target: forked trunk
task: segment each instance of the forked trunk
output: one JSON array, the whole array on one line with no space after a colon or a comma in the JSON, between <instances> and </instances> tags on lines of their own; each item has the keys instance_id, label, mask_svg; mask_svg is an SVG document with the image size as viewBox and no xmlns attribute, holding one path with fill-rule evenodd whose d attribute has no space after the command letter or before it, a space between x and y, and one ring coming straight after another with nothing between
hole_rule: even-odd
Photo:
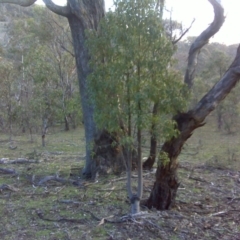
<instances>
[{"instance_id":1,"label":"forked trunk","mask_svg":"<svg viewBox=\"0 0 240 240\"><path fill-rule=\"evenodd\" d=\"M235 85L239 79L240 75L240 61L239 57L240 53L240 48L238 48L237 55L233 63L220 81L202 98L194 108L186 113L181 113L174 117L177 123L179 134L177 137L173 137L170 141L165 142L162 147L156 175L156 180L149 198L145 204L146 206L150 208L154 207L159 210L169 209L174 204L179 183L177 177L177 170L178 164L177 159L184 144L191 135L195 129L202 126L205 119L227 95ZM192 86L195 74L195 69L197 62L197 57L202 47L207 44L210 38L219 31L224 21L224 11L218 1L214 0L209 0L214 9L215 16L212 24L197 37L190 48L188 58L188 64L184 80L184 81L188 86L190 90ZM164 155L163 159L160 158Z\"/></svg>"},{"instance_id":2,"label":"forked trunk","mask_svg":"<svg viewBox=\"0 0 240 240\"><path fill-rule=\"evenodd\" d=\"M173 138L165 143L162 147L161 152L164 154L160 154L156 175L156 179L150 196L145 205L149 208L153 207L159 210L165 210L169 208L174 205L178 187L179 187L179 184L177 176L177 172L178 164L177 159L179 155L184 144L187 140L192 134L193 130L199 127L203 126L202 121L198 122L194 120L191 112L187 113L181 113L175 117L175 121L177 122L180 133L177 138ZM168 156L167 160L164 156Z\"/></svg>"},{"instance_id":3,"label":"forked trunk","mask_svg":"<svg viewBox=\"0 0 240 240\"><path fill-rule=\"evenodd\" d=\"M156 174L156 180L150 196L145 205L150 208L154 207L159 210L168 209L174 204L176 195L177 189L179 185L177 178L177 165L178 167L177 159L179 155L184 144L187 140L192 134L195 129L200 127L204 125L204 120L218 105L229 93L233 89L240 78L240 45L237 50L237 54L233 62L220 81L214 85L212 89L202 98L194 108L187 113L182 113L178 114L175 118L180 133L177 137L172 139L164 144L161 151L167 154L169 161L166 165L166 159L159 159L158 167Z\"/></svg>"}]
</instances>

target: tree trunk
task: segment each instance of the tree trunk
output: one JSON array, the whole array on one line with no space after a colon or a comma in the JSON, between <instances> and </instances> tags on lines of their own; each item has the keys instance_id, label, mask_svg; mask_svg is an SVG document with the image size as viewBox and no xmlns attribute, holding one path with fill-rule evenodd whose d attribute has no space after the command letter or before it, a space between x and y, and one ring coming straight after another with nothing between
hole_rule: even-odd
<instances>
[{"instance_id":1,"label":"tree trunk","mask_svg":"<svg viewBox=\"0 0 240 240\"><path fill-rule=\"evenodd\" d=\"M217 120L218 130L221 131L222 129L223 122L223 118L222 107L220 106L219 105L216 111L218 112L216 112L217 116Z\"/></svg>"},{"instance_id":2,"label":"tree trunk","mask_svg":"<svg viewBox=\"0 0 240 240\"><path fill-rule=\"evenodd\" d=\"M47 133L48 127L48 119L46 118L43 119L42 132L42 147L45 147L46 146L45 139Z\"/></svg>"},{"instance_id":3,"label":"tree trunk","mask_svg":"<svg viewBox=\"0 0 240 240\"><path fill-rule=\"evenodd\" d=\"M131 211L130 209L131 214L136 214L140 212L140 199L137 195L133 195L130 200L131 204Z\"/></svg>"},{"instance_id":4,"label":"tree trunk","mask_svg":"<svg viewBox=\"0 0 240 240\"><path fill-rule=\"evenodd\" d=\"M91 70L88 63L90 58L87 48L85 44L86 38L85 30L97 30L100 20L105 16L105 5L104 0L68 0L66 6L62 6L56 5L53 1L43 0L43 1L48 9L57 14L67 18L69 23L72 35L74 51L75 55L81 99L85 132L86 152L86 162L82 173L87 177L94 177L98 164L94 161L93 157L94 144L102 144L98 140L108 138L105 131L98 132L94 121L94 107L91 103L87 83L87 77L91 72ZM0 3L11 3L27 7L30 6L36 2L36 0L0 0ZM112 149L112 146L108 146L104 155L112 156L112 151L116 152L116 159L118 156L118 151L115 151L116 149ZM115 161L115 157L111 159L105 159L108 161ZM101 154L99 156L101 159ZM98 153L94 155L98 155Z\"/></svg>"},{"instance_id":5,"label":"tree trunk","mask_svg":"<svg viewBox=\"0 0 240 240\"><path fill-rule=\"evenodd\" d=\"M208 114L216 108L218 104L222 101L235 85L239 79L240 67L240 59L238 60L240 53L240 48L238 48L237 55L233 63L223 77L199 102L194 108L186 113L181 113L174 117L179 131L179 135L164 143L161 150L156 175L156 179L149 198L145 204L150 208L154 207L159 210L169 209L174 204L179 183L177 177L177 170L178 164L177 159L184 144L191 135L195 129L204 125L204 121ZM202 47L207 44L210 38L219 31L224 21L224 11L220 4L215 0L209 0L213 7L215 15L212 24L198 36L190 47L188 58L188 64L184 79L185 85L186 83L191 90L195 74L195 70L197 62L197 57Z\"/></svg>"},{"instance_id":6,"label":"tree trunk","mask_svg":"<svg viewBox=\"0 0 240 240\"><path fill-rule=\"evenodd\" d=\"M69 0L68 5L70 8L72 14L67 17L71 30L76 61L80 91L83 116L85 132L86 144L86 159L85 166L83 170L83 174L87 177L92 177L91 167L92 163L92 155L94 139L95 138L97 129L94 120L94 106L90 104L90 100L87 83L87 77L91 72L91 70L88 63L90 58L88 52L87 48L85 44L86 38L85 31L90 29L97 30L100 19L104 16L105 12L105 6L103 0L90 0L81 2L74 0Z\"/></svg>"},{"instance_id":7,"label":"tree trunk","mask_svg":"<svg viewBox=\"0 0 240 240\"><path fill-rule=\"evenodd\" d=\"M156 126L154 125L156 125L153 121L151 128L150 148L150 153L148 158L143 164L143 168L146 169L150 170L155 162L157 151L157 140L155 136ZM153 110L152 112L153 118L157 115L158 111L158 103L154 103Z\"/></svg>"},{"instance_id":8,"label":"tree trunk","mask_svg":"<svg viewBox=\"0 0 240 240\"><path fill-rule=\"evenodd\" d=\"M177 178L177 169L178 165L177 158L179 155L184 144L187 140L192 134L195 129L200 127L204 125L204 120L219 104L229 93L233 89L240 78L240 44L237 50L237 54L233 62L222 78L198 103L194 108L186 113L180 113L174 118L177 123L178 128L180 133L177 138L173 138L169 141L165 142L160 152L166 153L170 161L166 163L166 159L159 159L155 182L149 198L146 203L146 206L150 208L154 207L159 210L169 209L174 203L177 191L179 184Z\"/></svg>"},{"instance_id":9,"label":"tree trunk","mask_svg":"<svg viewBox=\"0 0 240 240\"><path fill-rule=\"evenodd\" d=\"M190 112L188 113L181 113L174 118L177 123L180 133L177 138L173 138L169 141L165 142L165 143L162 147L161 152L165 154L159 156L166 156L167 153L168 159L161 157L159 159L158 166L156 174L156 179L150 196L145 205L149 208L153 207L159 210L165 210L169 208L174 205L175 200L179 184L177 176L177 170L178 166L177 159L185 142L186 142L189 137L191 137L193 130L204 125L200 122L196 122Z\"/></svg>"},{"instance_id":10,"label":"tree trunk","mask_svg":"<svg viewBox=\"0 0 240 240\"><path fill-rule=\"evenodd\" d=\"M70 130L69 125L69 121L67 116L64 116L64 122L65 126L64 130L67 131L69 131Z\"/></svg>"}]
</instances>

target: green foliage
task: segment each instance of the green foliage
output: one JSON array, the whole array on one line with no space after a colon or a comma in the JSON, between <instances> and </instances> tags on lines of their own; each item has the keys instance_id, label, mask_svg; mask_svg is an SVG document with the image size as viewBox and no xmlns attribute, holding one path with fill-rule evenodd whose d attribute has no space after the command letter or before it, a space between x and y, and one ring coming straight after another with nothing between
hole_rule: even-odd
<instances>
[{"instance_id":1,"label":"green foliage","mask_svg":"<svg viewBox=\"0 0 240 240\"><path fill-rule=\"evenodd\" d=\"M158 159L158 164L160 165L161 164L165 167L170 161L168 154L165 152L161 151L159 154Z\"/></svg>"},{"instance_id":2,"label":"green foliage","mask_svg":"<svg viewBox=\"0 0 240 240\"><path fill-rule=\"evenodd\" d=\"M63 122L66 116L74 128L81 122L82 117L80 105L79 93L76 78L75 60L73 55L69 54L72 50L72 44L70 41L70 32L66 19L60 17L55 14L50 12L44 7L35 6L25 11L21 9L16 10L17 14L11 17L7 30L7 35L9 39L9 43L2 53L4 59L7 58L12 70L11 77L12 91L15 91L15 95L12 99L12 104L17 104L15 118L18 119L17 124L22 128L31 132L32 128L38 129L42 124L42 118L47 118L50 123L59 122ZM7 120L4 112L4 120ZM14 72L15 77L12 77Z\"/></svg>"},{"instance_id":3,"label":"green foliage","mask_svg":"<svg viewBox=\"0 0 240 240\"><path fill-rule=\"evenodd\" d=\"M205 48L200 55L200 61L199 72L197 75L193 89L192 100L192 104L195 105L213 86L217 82L221 79L227 70L233 57L229 53L231 48L220 44L214 43L205 47ZM224 101L219 104L219 105L213 113L216 119L216 124L218 129L227 133L231 133L235 131L238 123L239 112L238 107L239 109L239 86L238 84L234 90L228 95Z\"/></svg>"},{"instance_id":4,"label":"green foliage","mask_svg":"<svg viewBox=\"0 0 240 240\"><path fill-rule=\"evenodd\" d=\"M12 62L5 59L1 59L0 64L0 86L1 84L0 93L0 115L1 119L6 119L7 125L10 132L10 136L11 138L12 130L12 124L16 121L19 110L17 99L18 99L18 87L16 82L15 81L16 76L16 72L12 63ZM7 126L3 126L1 127L5 127Z\"/></svg>"},{"instance_id":5,"label":"green foliage","mask_svg":"<svg viewBox=\"0 0 240 240\"><path fill-rule=\"evenodd\" d=\"M152 123L155 122L157 126L155 131L164 139L176 135L175 125L173 121L168 120L169 114L173 114L183 109L186 103L185 100L186 92L182 83L180 74L171 68L172 59L175 49L171 41L169 40L163 27L163 22L161 16L155 9L156 1L152 0L138 1L131 0L129 1L115 1L115 12L110 11L102 21L97 32L88 32L88 45L91 56L91 65L94 70L88 79L90 87L89 92L96 108L95 119L99 128L104 128L111 132L117 132L123 137L134 137L134 129L149 130ZM152 108L154 104L158 105L157 115L153 116L152 112ZM128 144L134 141L127 140Z\"/></svg>"}]
</instances>

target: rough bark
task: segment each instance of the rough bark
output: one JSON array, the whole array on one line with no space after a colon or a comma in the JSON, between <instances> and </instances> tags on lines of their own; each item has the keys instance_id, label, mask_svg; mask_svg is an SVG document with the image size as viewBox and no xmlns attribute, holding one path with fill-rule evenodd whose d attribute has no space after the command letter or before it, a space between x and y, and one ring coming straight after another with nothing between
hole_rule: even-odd
<instances>
[{"instance_id":1,"label":"rough bark","mask_svg":"<svg viewBox=\"0 0 240 240\"><path fill-rule=\"evenodd\" d=\"M87 76L92 72L88 64L90 57L87 49L85 45L86 37L85 30L96 30L101 19L105 14L105 7L104 0L68 0L66 6L59 6L55 4L50 0L43 0L47 8L57 14L66 17L69 23L72 35L78 76L80 91L84 125L86 142L86 161L83 173L86 177L90 177L95 178L97 172L99 168L98 161L96 157L93 159L92 149L99 149L98 147L94 147L94 144L99 144L100 148L102 145L100 139L105 142L105 138L109 139L112 137L107 135L105 131L99 132L97 131L93 117L95 107L90 104L87 82ZM112 146L110 145L101 156L98 150L95 155L102 159L101 162L108 162L111 166L110 162L114 159L119 157L116 150L112 150ZM22 0L18 1L14 0L0 0L0 3L11 3L23 6L29 6L35 3L37 0ZM111 155L111 159L106 157ZM114 151L117 155L113 156Z\"/></svg>"},{"instance_id":2,"label":"rough bark","mask_svg":"<svg viewBox=\"0 0 240 240\"><path fill-rule=\"evenodd\" d=\"M146 203L146 205L149 209L153 207L159 210L165 210L170 208L174 204L177 191L179 184L177 176L177 168L178 166L177 159L185 142L186 142L189 137L191 137L193 130L197 128L202 126L204 124L201 122L195 122L193 116L189 113L181 113L174 118L177 123L180 133L177 138L173 138L169 141L165 142L162 147L161 151L167 154L170 161L166 163L166 159L159 159L155 182L149 198Z\"/></svg>"},{"instance_id":3,"label":"rough bark","mask_svg":"<svg viewBox=\"0 0 240 240\"><path fill-rule=\"evenodd\" d=\"M149 156L145 162L143 164L143 169L150 170L155 162L157 151L157 140L155 136L156 126L154 125L156 125L153 121L151 128L150 149L150 151ZM158 103L155 103L153 107L153 109L152 114L154 118L158 112Z\"/></svg>"},{"instance_id":4,"label":"rough bark","mask_svg":"<svg viewBox=\"0 0 240 240\"><path fill-rule=\"evenodd\" d=\"M240 78L240 46L237 51L237 54L235 59L220 81L202 98L194 108L185 113L180 113L173 118L176 120L179 132L178 136L163 144L161 151L167 154L169 160L166 164L166 160L160 158L158 164L156 175L156 179L152 190L150 196L146 202L145 205L150 208L154 207L159 210L169 209L174 204L179 184L177 176L177 170L178 164L177 159L184 144L196 128L203 126L205 118L210 114L234 87ZM190 48L188 62L188 66L185 77L185 83L191 88L193 82L196 63L196 58L201 48L207 43L209 38L215 34L220 28L224 21L223 9L217 1L213 0L209 0L214 9L215 17L213 23L198 37Z\"/></svg>"},{"instance_id":5,"label":"rough bark","mask_svg":"<svg viewBox=\"0 0 240 240\"><path fill-rule=\"evenodd\" d=\"M208 43L209 39L217 33L221 27L224 22L225 19L224 14L224 10L220 4L215 0L207 0L212 4L214 11L214 19L213 21L208 28L201 33L195 40L191 46L189 52L188 59L188 63L186 71L184 80L190 89L193 85L193 81L195 76L195 71L197 63L197 57L202 47Z\"/></svg>"},{"instance_id":6,"label":"rough bark","mask_svg":"<svg viewBox=\"0 0 240 240\"><path fill-rule=\"evenodd\" d=\"M93 117L94 111L94 106L91 105L88 92L87 80L87 76L91 73L91 70L88 63L90 58L87 48L85 45L86 38L85 31L90 29L97 30L100 19L104 16L105 12L104 1L102 0L93 0L83 1L69 0L68 3L71 13L67 18L71 29L76 60L76 64L78 73L78 77L80 89L81 101L83 113L83 117L85 130L86 146L86 163L84 168L83 173L86 177L92 177L92 153L95 135L96 137L96 131L97 131Z\"/></svg>"},{"instance_id":7,"label":"rough bark","mask_svg":"<svg viewBox=\"0 0 240 240\"><path fill-rule=\"evenodd\" d=\"M92 166L91 165L92 177L93 179L96 178L98 173L105 174L112 172L112 173L117 174L118 174L125 170L124 162L123 161L122 156L123 150L121 146L116 144L113 148L113 144L115 144L118 142L117 136L111 135L106 131L101 131L96 137L95 135L94 148L94 160Z\"/></svg>"}]
</instances>

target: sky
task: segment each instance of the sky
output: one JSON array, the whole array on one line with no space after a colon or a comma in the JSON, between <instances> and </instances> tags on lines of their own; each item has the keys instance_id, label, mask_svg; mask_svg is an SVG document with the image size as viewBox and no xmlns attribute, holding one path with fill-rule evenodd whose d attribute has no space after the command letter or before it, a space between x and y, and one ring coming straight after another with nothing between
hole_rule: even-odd
<instances>
[{"instance_id":1,"label":"sky","mask_svg":"<svg viewBox=\"0 0 240 240\"><path fill-rule=\"evenodd\" d=\"M214 16L212 7L208 0L166 0L166 6L168 10L171 10L172 14L172 19L175 19L182 23L185 28L189 27L193 19L195 19L195 21L187 36L198 36L201 32L207 28L212 21ZM225 10L224 15L225 13L226 18L224 23L222 27L218 33L211 39L211 42L219 42L228 45L240 43L240 30L239 26L240 20L240 0L217 0L220 1ZM106 9L109 9L113 4L113 0L105 0ZM53 1L59 4L64 4L65 0L55 0ZM166 14L166 18L170 16Z\"/></svg>"}]
</instances>

